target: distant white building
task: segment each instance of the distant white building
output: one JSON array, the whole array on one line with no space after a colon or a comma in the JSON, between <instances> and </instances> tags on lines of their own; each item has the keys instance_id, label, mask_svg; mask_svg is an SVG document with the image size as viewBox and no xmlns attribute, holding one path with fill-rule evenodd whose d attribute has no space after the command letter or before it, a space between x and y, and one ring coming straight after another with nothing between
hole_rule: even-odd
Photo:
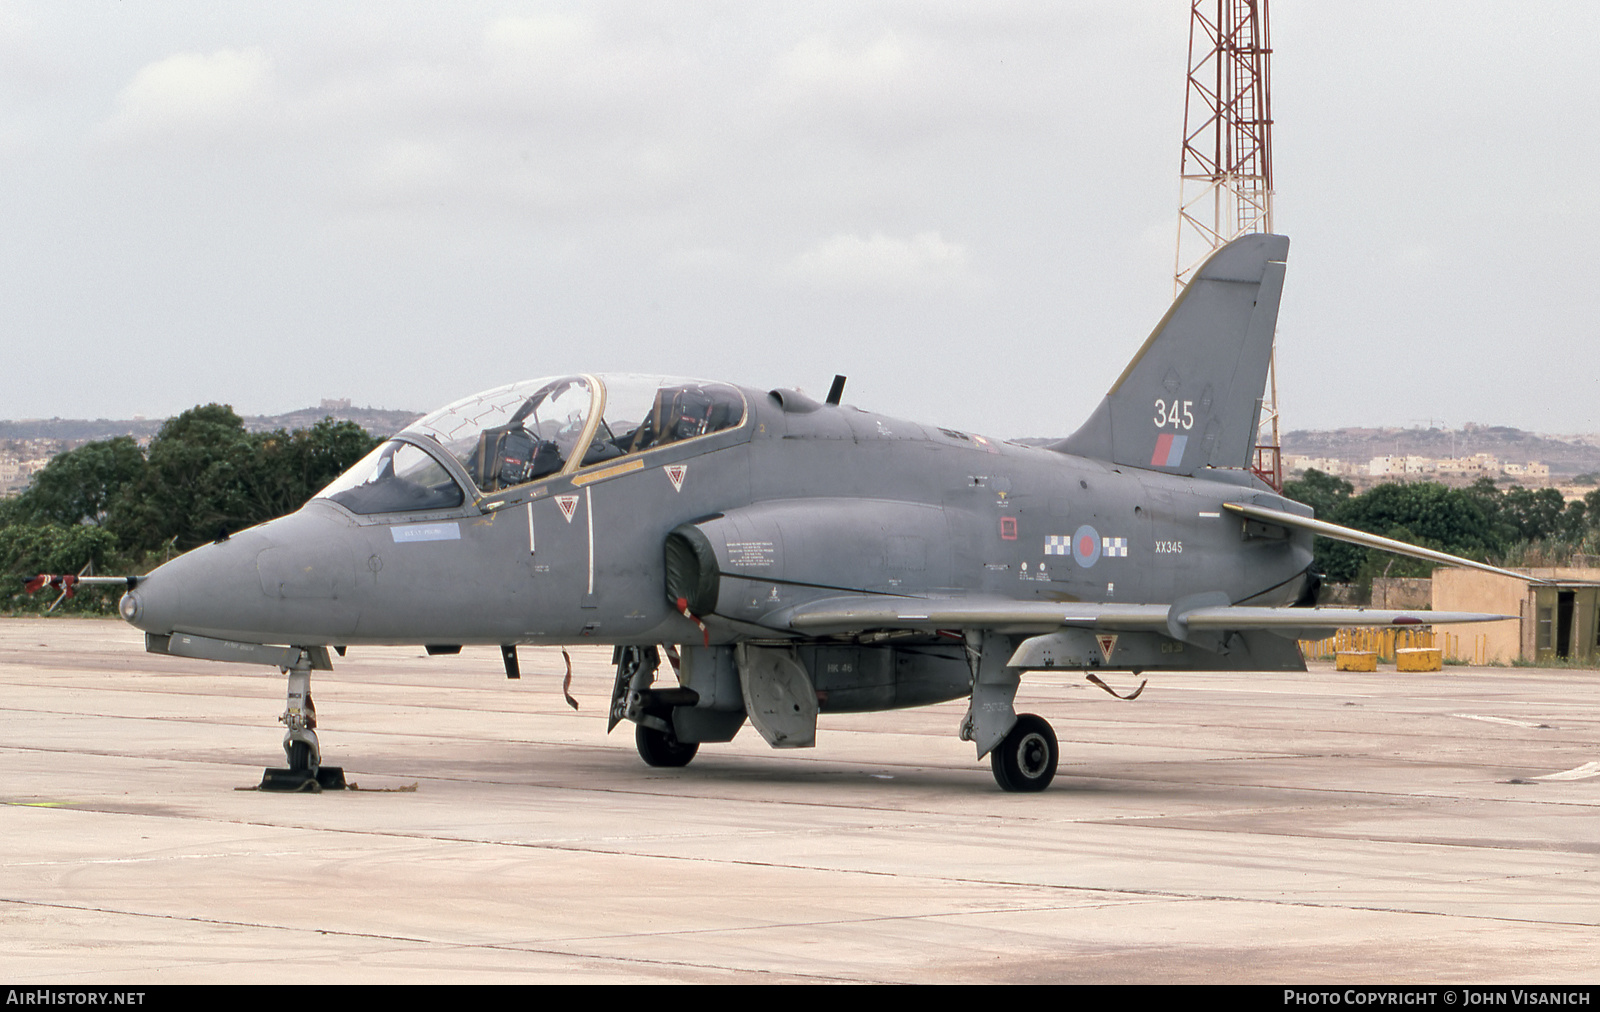
<instances>
[{"instance_id":1,"label":"distant white building","mask_svg":"<svg viewBox=\"0 0 1600 1012\"><path fill-rule=\"evenodd\" d=\"M1484 477L1495 478L1505 475L1527 484L1549 483L1550 467L1546 463L1531 461L1524 464L1503 462L1491 453L1479 453L1464 457L1437 459L1412 455L1390 455L1371 458L1369 462L1361 464L1336 458L1299 455L1285 455L1284 462L1287 471L1294 475L1313 469L1329 475L1348 478L1415 479L1426 476L1472 480Z\"/></svg>"},{"instance_id":2,"label":"distant white building","mask_svg":"<svg viewBox=\"0 0 1600 1012\"><path fill-rule=\"evenodd\" d=\"M1367 474L1373 477L1415 477L1434 471L1435 463L1432 459L1411 455L1405 456L1392 455L1372 458L1368 465Z\"/></svg>"},{"instance_id":3,"label":"distant white building","mask_svg":"<svg viewBox=\"0 0 1600 1012\"><path fill-rule=\"evenodd\" d=\"M1441 474L1468 477L1498 476L1503 469L1500 461L1495 456L1485 453L1479 453L1468 457L1441 459L1437 464L1437 471Z\"/></svg>"},{"instance_id":4,"label":"distant white building","mask_svg":"<svg viewBox=\"0 0 1600 1012\"><path fill-rule=\"evenodd\" d=\"M1364 471L1359 465L1336 458L1326 458L1302 456L1291 456L1286 459L1286 467L1291 472L1302 472L1313 469L1332 476L1348 477L1360 475Z\"/></svg>"}]
</instances>

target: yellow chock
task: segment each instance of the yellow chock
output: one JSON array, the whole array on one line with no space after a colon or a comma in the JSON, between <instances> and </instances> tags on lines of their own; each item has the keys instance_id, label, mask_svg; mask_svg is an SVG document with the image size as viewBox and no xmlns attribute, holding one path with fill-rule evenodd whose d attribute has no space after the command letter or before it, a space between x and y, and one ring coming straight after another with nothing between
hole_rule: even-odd
<instances>
[{"instance_id":1,"label":"yellow chock","mask_svg":"<svg viewBox=\"0 0 1600 1012\"><path fill-rule=\"evenodd\" d=\"M1436 672L1442 670L1442 650L1438 648L1403 648L1396 650L1397 670L1401 672Z\"/></svg>"},{"instance_id":2,"label":"yellow chock","mask_svg":"<svg viewBox=\"0 0 1600 1012\"><path fill-rule=\"evenodd\" d=\"M1377 654L1373 651L1339 651L1336 655L1336 670L1341 671L1366 672L1375 672L1377 668Z\"/></svg>"}]
</instances>

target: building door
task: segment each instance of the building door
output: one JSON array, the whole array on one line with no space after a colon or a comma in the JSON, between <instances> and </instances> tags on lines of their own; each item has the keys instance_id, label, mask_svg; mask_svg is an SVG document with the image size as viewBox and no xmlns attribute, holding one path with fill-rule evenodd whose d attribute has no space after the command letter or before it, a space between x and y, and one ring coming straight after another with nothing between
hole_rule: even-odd
<instances>
[{"instance_id":1,"label":"building door","mask_svg":"<svg viewBox=\"0 0 1600 1012\"><path fill-rule=\"evenodd\" d=\"M1574 606L1572 640L1574 658L1588 662L1600 657L1600 587L1576 588Z\"/></svg>"},{"instance_id":2,"label":"building door","mask_svg":"<svg viewBox=\"0 0 1600 1012\"><path fill-rule=\"evenodd\" d=\"M1534 658L1536 662L1547 662L1556 658L1556 617L1558 602L1558 588L1547 586L1537 586L1533 588L1534 604Z\"/></svg>"},{"instance_id":3,"label":"building door","mask_svg":"<svg viewBox=\"0 0 1600 1012\"><path fill-rule=\"evenodd\" d=\"M1557 596L1556 623L1556 656L1563 660L1571 659L1572 654L1573 615L1575 602L1575 592L1571 590L1559 590Z\"/></svg>"}]
</instances>

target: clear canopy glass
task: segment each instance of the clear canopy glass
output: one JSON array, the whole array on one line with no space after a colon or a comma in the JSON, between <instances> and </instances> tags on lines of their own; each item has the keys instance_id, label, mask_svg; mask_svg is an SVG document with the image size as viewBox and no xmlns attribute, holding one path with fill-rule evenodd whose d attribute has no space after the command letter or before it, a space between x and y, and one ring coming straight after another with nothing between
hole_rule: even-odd
<instances>
[{"instance_id":1,"label":"clear canopy glass","mask_svg":"<svg viewBox=\"0 0 1600 1012\"><path fill-rule=\"evenodd\" d=\"M484 494L562 472L589 423L598 395L594 378L582 375L533 380L512 384L469 397L430 414L409 426L403 434L431 439L456 457Z\"/></svg>"},{"instance_id":2,"label":"clear canopy glass","mask_svg":"<svg viewBox=\"0 0 1600 1012\"><path fill-rule=\"evenodd\" d=\"M741 392L727 384L660 376L623 375L600 377L584 374L531 380L499 387L455 402L418 420L400 434L425 445L436 447L456 457L480 494L486 494L743 425L748 408ZM465 493L438 461L424 462L428 455L410 443L391 440L318 494L361 514L443 508L463 503Z\"/></svg>"},{"instance_id":3,"label":"clear canopy glass","mask_svg":"<svg viewBox=\"0 0 1600 1012\"><path fill-rule=\"evenodd\" d=\"M461 506L466 499L462 488L435 457L414 444L392 440L377 448L319 493L318 497L331 499L355 513L364 515L379 513L448 509Z\"/></svg>"}]
</instances>

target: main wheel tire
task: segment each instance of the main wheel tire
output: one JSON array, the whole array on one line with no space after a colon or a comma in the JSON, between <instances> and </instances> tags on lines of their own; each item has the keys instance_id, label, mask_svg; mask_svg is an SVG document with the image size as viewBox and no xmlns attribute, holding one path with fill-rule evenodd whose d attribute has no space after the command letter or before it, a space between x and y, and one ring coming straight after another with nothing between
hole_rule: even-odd
<instances>
[{"instance_id":1,"label":"main wheel tire","mask_svg":"<svg viewBox=\"0 0 1600 1012\"><path fill-rule=\"evenodd\" d=\"M288 769L295 771L308 771L311 766L311 748L309 743L301 740L295 740L288 743L287 754Z\"/></svg>"},{"instance_id":2,"label":"main wheel tire","mask_svg":"<svg viewBox=\"0 0 1600 1012\"><path fill-rule=\"evenodd\" d=\"M651 767L684 767L697 755L699 743L684 743L679 741L673 733L637 724L635 734L636 745L639 755Z\"/></svg>"},{"instance_id":3,"label":"main wheel tire","mask_svg":"<svg viewBox=\"0 0 1600 1012\"><path fill-rule=\"evenodd\" d=\"M990 754L991 766L995 780L1002 789L1009 792L1036 792L1046 789L1055 777L1059 755L1057 739L1049 723L1036 715L1023 713L1003 740Z\"/></svg>"}]
</instances>

